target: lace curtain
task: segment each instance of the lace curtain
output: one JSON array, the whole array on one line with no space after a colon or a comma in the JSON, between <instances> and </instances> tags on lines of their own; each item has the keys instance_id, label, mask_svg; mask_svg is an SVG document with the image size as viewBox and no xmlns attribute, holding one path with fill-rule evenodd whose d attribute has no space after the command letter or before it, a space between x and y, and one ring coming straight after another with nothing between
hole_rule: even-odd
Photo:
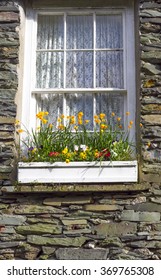
<instances>
[{"instance_id":1,"label":"lace curtain","mask_svg":"<svg viewBox=\"0 0 161 280\"><path fill-rule=\"evenodd\" d=\"M116 88L121 89L124 87L123 78L123 35L122 16L118 14L117 15L91 14L85 15L38 15L38 22L37 44L36 77L36 87L44 89L55 88L62 88L66 89L73 88ZM64 113L68 115L77 113L79 111L84 111L86 118L91 120L91 130L93 116L97 111L104 112L108 115L112 111L118 112L121 117L124 106L124 98L119 94L114 93L113 95L106 93L94 93L73 93L65 93L65 89L63 94L56 93L52 94L40 94L38 100L40 107L49 111L53 116ZM56 118L54 116L52 121Z\"/></svg>"}]
</instances>

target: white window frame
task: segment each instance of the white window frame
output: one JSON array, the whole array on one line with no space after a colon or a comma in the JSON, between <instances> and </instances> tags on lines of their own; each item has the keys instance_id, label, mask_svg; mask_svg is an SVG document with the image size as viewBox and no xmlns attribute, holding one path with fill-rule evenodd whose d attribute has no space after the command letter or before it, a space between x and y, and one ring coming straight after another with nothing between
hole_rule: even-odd
<instances>
[{"instance_id":1,"label":"white window frame","mask_svg":"<svg viewBox=\"0 0 161 280\"><path fill-rule=\"evenodd\" d=\"M22 107L22 116L21 118L22 122L29 130L36 127L36 120L35 116L37 108L35 94L44 93L59 93L64 92L64 89L37 89L32 86L35 84L35 78L36 64L36 45L37 17L38 14L52 14L56 13L69 12L71 13L71 9L67 9L39 10L27 9L26 14L25 33L24 56L23 88ZM105 11L112 13L116 13L116 11L123 13L123 32L124 36L123 40L124 58L124 89L118 90L110 88L101 88L74 89L76 88L69 89L65 89L65 93L79 92L84 93L89 92L93 93L105 91L115 95L115 92L119 92L123 94L127 94L125 110L124 114L125 116L126 111L129 111L128 121L133 120L133 127L130 131L129 139L135 142L135 117L136 105L135 66L135 62L134 19L134 11L133 4L129 5L129 0L124 2L128 2L128 5L123 7L107 7L102 10L105 14ZM88 13L98 9L87 9L89 8L81 10ZM73 10L74 14L82 11L75 8ZM101 12L101 9L98 11Z\"/></svg>"}]
</instances>

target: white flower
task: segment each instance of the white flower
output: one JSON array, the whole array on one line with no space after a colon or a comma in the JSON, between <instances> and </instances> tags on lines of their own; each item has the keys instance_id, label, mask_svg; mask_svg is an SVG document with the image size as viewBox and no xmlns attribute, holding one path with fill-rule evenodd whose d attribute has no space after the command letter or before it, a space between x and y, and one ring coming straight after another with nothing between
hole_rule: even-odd
<instances>
[{"instance_id":1,"label":"white flower","mask_svg":"<svg viewBox=\"0 0 161 280\"><path fill-rule=\"evenodd\" d=\"M85 145L81 144L80 147L83 151L86 151L88 147Z\"/></svg>"},{"instance_id":2,"label":"white flower","mask_svg":"<svg viewBox=\"0 0 161 280\"><path fill-rule=\"evenodd\" d=\"M74 145L74 150L77 151L79 150L79 146L78 145Z\"/></svg>"}]
</instances>

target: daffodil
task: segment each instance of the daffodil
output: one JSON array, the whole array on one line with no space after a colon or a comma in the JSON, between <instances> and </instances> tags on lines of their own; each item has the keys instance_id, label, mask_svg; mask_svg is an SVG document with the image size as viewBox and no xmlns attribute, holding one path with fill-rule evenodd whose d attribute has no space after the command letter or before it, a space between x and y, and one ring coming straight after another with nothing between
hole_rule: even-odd
<instances>
[{"instance_id":1,"label":"daffodil","mask_svg":"<svg viewBox=\"0 0 161 280\"><path fill-rule=\"evenodd\" d=\"M62 152L62 154L66 155L68 153L68 149L69 148L65 147Z\"/></svg>"},{"instance_id":2,"label":"daffodil","mask_svg":"<svg viewBox=\"0 0 161 280\"><path fill-rule=\"evenodd\" d=\"M100 113L99 117L100 117L101 120L105 118L106 115L104 113Z\"/></svg>"},{"instance_id":3,"label":"daffodil","mask_svg":"<svg viewBox=\"0 0 161 280\"><path fill-rule=\"evenodd\" d=\"M17 133L21 134L20 133L26 132L22 129L19 129L18 128Z\"/></svg>"}]
</instances>

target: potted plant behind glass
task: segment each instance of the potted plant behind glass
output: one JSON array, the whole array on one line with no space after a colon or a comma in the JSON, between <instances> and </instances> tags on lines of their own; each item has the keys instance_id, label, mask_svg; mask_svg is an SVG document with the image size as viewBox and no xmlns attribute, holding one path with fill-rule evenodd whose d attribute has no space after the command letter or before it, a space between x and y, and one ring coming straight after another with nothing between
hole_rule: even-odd
<instances>
[{"instance_id":1,"label":"potted plant behind glass","mask_svg":"<svg viewBox=\"0 0 161 280\"><path fill-rule=\"evenodd\" d=\"M53 124L48 122L48 112L41 111L36 116L40 123L40 126L30 132L21 128L20 122L16 122L17 133L26 133L26 137L23 137L22 144L22 149L20 153L20 161L18 165L18 183L95 183L108 182L137 182L137 161L133 160L134 148L133 143L129 142L128 135L128 130L133 126L133 121L129 121L127 131L124 130L121 124L121 118L115 116L115 112L111 114L111 120L107 121L106 115L103 113L94 116L94 131L87 130L89 120L85 119L83 112L78 112L77 116L66 116L62 115L58 117L56 130L53 128ZM126 115L130 114L127 111Z\"/></svg>"}]
</instances>

